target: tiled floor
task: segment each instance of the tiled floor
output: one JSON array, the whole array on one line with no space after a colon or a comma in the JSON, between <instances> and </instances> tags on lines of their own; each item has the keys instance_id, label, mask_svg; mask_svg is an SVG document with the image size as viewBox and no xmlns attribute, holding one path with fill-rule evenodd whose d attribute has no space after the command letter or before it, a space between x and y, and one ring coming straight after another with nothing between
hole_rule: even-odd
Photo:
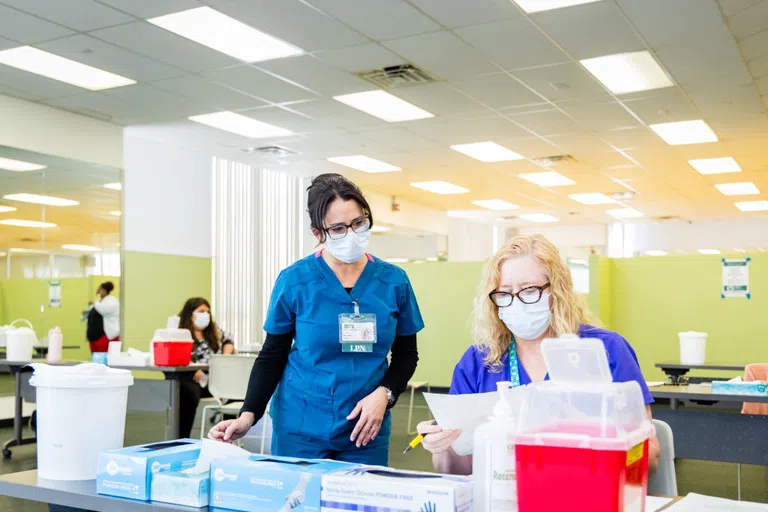
<instances>
[{"instance_id":1,"label":"tiled floor","mask_svg":"<svg viewBox=\"0 0 768 512\"><path fill-rule=\"evenodd\" d=\"M687 460L679 460L677 464L679 490L682 495L693 492L736 499L737 489L737 470L735 464L717 463ZM393 414L393 432L391 440L390 465L401 469L431 470L431 457L422 449L415 450L406 455L401 453L411 438L406 435L407 403L396 407ZM128 414L126 429L126 445L132 445L162 440L164 436L165 414ZM742 481L743 499L753 501L768 502L768 468L760 466L743 466ZM8 461L0 461L0 474L34 469L36 453L34 445L13 449L13 458ZM0 497L0 511L37 512L46 511L47 507L32 503ZM427 419L427 411L421 402L416 414L416 419ZM0 429L0 441L4 441L12 436L11 429Z\"/></svg>"}]
</instances>

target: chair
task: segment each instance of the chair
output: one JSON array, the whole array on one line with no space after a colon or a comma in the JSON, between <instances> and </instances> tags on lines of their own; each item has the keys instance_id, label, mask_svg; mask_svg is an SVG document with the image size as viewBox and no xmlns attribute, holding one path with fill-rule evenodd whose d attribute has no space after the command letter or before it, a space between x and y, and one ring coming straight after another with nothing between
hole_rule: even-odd
<instances>
[{"instance_id":1,"label":"chair","mask_svg":"<svg viewBox=\"0 0 768 512\"><path fill-rule=\"evenodd\" d=\"M252 368L257 356L241 355L212 355L209 362L209 372L208 389L217 403L205 406L203 410L201 424L201 438L206 438L207 428L211 413L219 413L237 416L243 404Z\"/></svg>"},{"instance_id":2,"label":"chair","mask_svg":"<svg viewBox=\"0 0 768 512\"><path fill-rule=\"evenodd\" d=\"M407 435L413 435L417 433L417 431L412 429L412 423L414 406L415 392L418 388L426 387L428 392L430 392L430 386L428 381L408 381L408 387L410 390L410 399L408 420L407 427Z\"/></svg>"},{"instance_id":3,"label":"chair","mask_svg":"<svg viewBox=\"0 0 768 512\"><path fill-rule=\"evenodd\" d=\"M654 419L653 422L660 445L661 453L658 469L654 473L649 476L648 487L648 494L655 496L673 497L678 496L677 479L676 479L674 443L673 432L670 426L666 423L660 420Z\"/></svg>"}]
</instances>

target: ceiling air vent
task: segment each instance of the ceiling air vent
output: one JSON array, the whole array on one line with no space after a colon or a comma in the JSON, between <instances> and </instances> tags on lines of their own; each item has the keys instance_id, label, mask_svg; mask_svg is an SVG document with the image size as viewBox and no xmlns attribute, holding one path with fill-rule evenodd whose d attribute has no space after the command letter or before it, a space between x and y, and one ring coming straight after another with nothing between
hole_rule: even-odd
<instances>
[{"instance_id":1,"label":"ceiling air vent","mask_svg":"<svg viewBox=\"0 0 768 512\"><path fill-rule=\"evenodd\" d=\"M291 150L277 145L272 146L256 147L249 147L244 149L245 152L275 158L281 158L291 156L298 154L297 152Z\"/></svg>"},{"instance_id":2,"label":"ceiling air vent","mask_svg":"<svg viewBox=\"0 0 768 512\"><path fill-rule=\"evenodd\" d=\"M538 158L534 159L533 162L543 167L553 167L566 164L574 164L578 162L572 155L566 154L568 155L557 155Z\"/></svg>"},{"instance_id":3,"label":"ceiling air vent","mask_svg":"<svg viewBox=\"0 0 768 512\"><path fill-rule=\"evenodd\" d=\"M432 83L438 81L437 79L425 71L411 64L406 64L361 71L356 73L357 76L382 89L387 89Z\"/></svg>"},{"instance_id":4,"label":"ceiling air vent","mask_svg":"<svg viewBox=\"0 0 768 512\"><path fill-rule=\"evenodd\" d=\"M615 200L619 201L624 200L631 200L637 195L636 192L628 191L621 191L623 192L619 192L610 194L610 197Z\"/></svg>"},{"instance_id":5,"label":"ceiling air vent","mask_svg":"<svg viewBox=\"0 0 768 512\"><path fill-rule=\"evenodd\" d=\"M681 220L679 216L675 215L669 215L665 216L661 216L653 217L652 220L655 221L659 222L670 221Z\"/></svg>"},{"instance_id":6,"label":"ceiling air vent","mask_svg":"<svg viewBox=\"0 0 768 512\"><path fill-rule=\"evenodd\" d=\"M39 242L39 240L34 238L26 237L22 237L24 238L20 238L19 241L25 243L35 243Z\"/></svg>"}]
</instances>

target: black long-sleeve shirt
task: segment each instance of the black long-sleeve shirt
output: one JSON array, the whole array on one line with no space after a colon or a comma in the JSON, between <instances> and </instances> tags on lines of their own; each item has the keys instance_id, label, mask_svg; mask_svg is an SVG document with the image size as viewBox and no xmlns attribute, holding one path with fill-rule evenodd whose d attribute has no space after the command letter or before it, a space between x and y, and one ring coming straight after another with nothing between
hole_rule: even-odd
<instances>
[{"instance_id":1,"label":"black long-sleeve shirt","mask_svg":"<svg viewBox=\"0 0 768 512\"><path fill-rule=\"evenodd\" d=\"M292 346L294 331L284 334L276 335L268 333L263 346L252 368L245 400L241 412L250 412L254 414L257 420L261 418L283 375ZM414 373L418 362L417 334L405 336L397 336L392 344L390 366L379 384L391 390L396 398L407 389L408 382Z\"/></svg>"}]
</instances>

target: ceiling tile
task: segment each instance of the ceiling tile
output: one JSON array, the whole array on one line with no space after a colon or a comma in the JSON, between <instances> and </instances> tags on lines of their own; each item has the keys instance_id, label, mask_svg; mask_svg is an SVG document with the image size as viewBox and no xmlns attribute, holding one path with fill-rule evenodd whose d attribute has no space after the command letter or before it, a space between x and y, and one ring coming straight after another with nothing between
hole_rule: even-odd
<instances>
[{"instance_id":1,"label":"ceiling tile","mask_svg":"<svg viewBox=\"0 0 768 512\"><path fill-rule=\"evenodd\" d=\"M28 94L36 95L40 97L48 99L52 98L72 95L82 93L84 89L55 80L0 64L0 84L2 84L15 89L24 91Z\"/></svg>"},{"instance_id":2,"label":"ceiling tile","mask_svg":"<svg viewBox=\"0 0 768 512\"><path fill-rule=\"evenodd\" d=\"M295 0L206 0L207 3L216 9L256 28L297 46L308 52L358 45L371 42L368 38L309 5L311 3Z\"/></svg>"},{"instance_id":3,"label":"ceiling tile","mask_svg":"<svg viewBox=\"0 0 768 512\"><path fill-rule=\"evenodd\" d=\"M319 93L331 96L370 90L373 86L348 72L331 67L312 56L307 55L281 59L260 63L254 67L265 70Z\"/></svg>"},{"instance_id":4,"label":"ceiling tile","mask_svg":"<svg viewBox=\"0 0 768 512\"><path fill-rule=\"evenodd\" d=\"M152 0L99 0L102 4L106 4L122 11L143 19L159 16L199 7L203 5L199 0L164 0L160 1Z\"/></svg>"},{"instance_id":5,"label":"ceiling tile","mask_svg":"<svg viewBox=\"0 0 768 512\"><path fill-rule=\"evenodd\" d=\"M238 92L195 75L187 75L180 77L153 82L152 85L166 91L184 96L193 100L198 104L207 106L211 110L238 110L266 105L265 102L248 95Z\"/></svg>"},{"instance_id":6,"label":"ceiling tile","mask_svg":"<svg viewBox=\"0 0 768 512\"><path fill-rule=\"evenodd\" d=\"M755 59L748 62L748 67L752 75L756 78L760 78L768 75L768 49L766 53L760 57ZM767 35L768 34L768 30L766 30Z\"/></svg>"},{"instance_id":7,"label":"ceiling tile","mask_svg":"<svg viewBox=\"0 0 768 512\"><path fill-rule=\"evenodd\" d=\"M202 75L209 80L266 100L270 102L278 103L311 99L317 98L316 94L296 86L249 65L243 65L206 72Z\"/></svg>"},{"instance_id":8,"label":"ceiling tile","mask_svg":"<svg viewBox=\"0 0 768 512\"><path fill-rule=\"evenodd\" d=\"M311 4L356 30L375 40L383 40L394 39L439 30L440 26L415 8L403 0L388 0L384 2L377 0L311 0Z\"/></svg>"},{"instance_id":9,"label":"ceiling tile","mask_svg":"<svg viewBox=\"0 0 768 512\"><path fill-rule=\"evenodd\" d=\"M433 83L416 86L394 89L390 91L394 95L415 105L437 116L446 116L476 113L480 115L488 114L488 109L445 83Z\"/></svg>"},{"instance_id":10,"label":"ceiling tile","mask_svg":"<svg viewBox=\"0 0 768 512\"><path fill-rule=\"evenodd\" d=\"M415 5L443 25L449 28L461 27L512 18L522 18L520 10L509 0L409 0L411 4Z\"/></svg>"},{"instance_id":11,"label":"ceiling tile","mask_svg":"<svg viewBox=\"0 0 768 512\"><path fill-rule=\"evenodd\" d=\"M619 149L623 149L630 150L634 148L655 148L653 149L668 147L664 141L648 128L637 128L636 129L616 130L600 133L601 137ZM633 151L629 151L631 157Z\"/></svg>"},{"instance_id":12,"label":"ceiling tile","mask_svg":"<svg viewBox=\"0 0 768 512\"><path fill-rule=\"evenodd\" d=\"M620 103L614 101L609 103L587 102L571 102L563 104L561 108L568 114L573 117L588 130L593 131L605 131L640 126L640 124L627 110L622 107Z\"/></svg>"},{"instance_id":13,"label":"ceiling tile","mask_svg":"<svg viewBox=\"0 0 768 512\"><path fill-rule=\"evenodd\" d=\"M700 114L691 100L678 88L667 88L659 90L646 92L629 100L622 99L623 103L647 124L653 124L687 120L700 118Z\"/></svg>"},{"instance_id":14,"label":"ceiling tile","mask_svg":"<svg viewBox=\"0 0 768 512\"><path fill-rule=\"evenodd\" d=\"M94 37L132 51L190 72L196 72L229 66L241 62L233 58L143 21L99 30L89 33Z\"/></svg>"},{"instance_id":15,"label":"ceiling tile","mask_svg":"<svg viewBox=\"0 0 768 512\"><path fill-rule=\"evenodd\" d=\"M322 51L315 54L316 57L322 61L347 71L352 72L375 69L391 66L406 64L406 60L377 43L371 43L363 45L333 50Z\"/></svg>"},{"instance_id":16,"label":"ceiling tile","mask_svg":"<svg viewBox=\"0 0 768 512\"><path fill-rule=\"evenodd\" d=\"M479 101L492 108L501 109L517 106L534 104L541 102L542 98L521 84L506 73L495 73L497 74L480 75L466 80L454 82L457 88Z\"/></svg>"},{"instance_id":17,"label":"ceiling tile","mask_svg":"<svg viewBox=\"0 0 768 512\"><path fill-rule=\"evenodd\" d=\"M58 39L37 45L40 49L92 66L125 76L138 81L150 81L179 76L185 73L181 70L148 58L89 36L81 34Z\"/></svg>"},{"instance_id":18,"label":"ceiling tile","mask_svg":"<svg viewBox=\"0 0 768 512\"><path fill-rule=\"evenodd\" d=\"M732 33L740 40L744 39L752 35L765 29L768 24L768 2L764 1L741 11L730 18L729 25Z\"/></svg>"},{"instance_id":19,"label":"ceiling tile","mask_svg":"<svg viewBox=\"0 0 768 512\"><path fill-rule=\"evenodd\" d=\"M643 42L635 35L632 25L627 22L620 9L612 2L596 2L573 7L566 10L557 9L533 14L532 19L551 37L556 41L574 58L579 60L606 55L636 51L645 49Z\"/></svg>"},{"instance_id":20,"label":"ceiling tile","mask_svg":"<svg viewBox=\"0 0 768 512\"><path fill-rule=\"evenodd\" d=\"M458 80L480 74L498 72L497 68L480 53L448 31L441 31L428 34L394 40L382 43L388 48L440 78L451 80Z\"/></svg>"},{"instance_id":21,"label":"ceiling tile","mask_svg":"<svg viewBox=\"0 0 768 512\"><path fill-rule=\"evenodd\" d=\"M21 44L17 42L7 39L1 38L0 36L0 50L4 50L6 49L13 48L21 46Z\"/></svg>"},{"instance_id":22,"label":"ceiling tile","mask_svg":"<svg viewBox=\"0 0 768 512\"><path fill-rule=\"evenodd\" d=\"M23 89L18 89L0 84L0 94L2 94L13 97L30 101L40 101L45 99L42 95L36 94L27 90Z\"/></svg>"},{"instance_id":23,"label":"ceiling tile","mask_svg":"<svg viewBox=\"0 0 768 512\"><path fill-rule=\"evenodd\" d=\"M501 67L511 70L530 67L547 65L565 62L569 60L552 42L525 18L519 17L514 19L478 25L469 26L454 31L458 36L482 52Z\"/></svg>"},{"instance_id":24,"label":"ceiling tile","mask_svg":"<svg viewBox=\"0 0 768 512\"><path fill-rule=\"evenodd\" d=\"M58 0L54 1L46 0L3 0L4 4L47 20L70 28L79 31L87 31L134 21L135 18L92 0Z\"/></svg>"},{"instance_id":25,"label":"ceiling tile","mask_svg":"<svg viewBox=\"0 0 768 512\"><path fill-rule=\"evenodd\" d=\"M366 130L360 133L376 143L380 143L400 151L406 151L425 152L437 149L442 151L444 147L426 138L404 128L396 127L390 127L386 128L378 128L371 130Z\"/></svg>"},{"instance_id":26,"label":"ceiling tile","mask_svg":"<svg viewBox=\"0 0 768 512\"><path fill-rule=\"evenodd\" d=\"M728 39L722 40L716 38L711 40L698 40L667 45L656 50L657 57L676 82L687 90L695 89L706 90L714 85L742 85L751 83L752 79L743 61L737 44L732 40ZM692 58L696 55L706 55L708 58Z\"/></svg>"},{"instance_id":27,"label":"ceiling tile","mask_svg":"<svg viewBox=\"0 0 768 512\"><path fill-rule=\"evenodd\" d=\"M473 120L469 121L460 118L450 121L439 119L430 119L411 124L408 129L425 137L446 145L477 142L496 139L501 137L512 138L520 138L528 136L529 134L504 117L497 115L471 119ZM468 158L456 152L450 151L463 158Z\"/></svg>"},{"instance_id":28,"label":"ceiling tile","mask_svg":"<svg viewBox=\"0 0 768 512\"><path fill-rule=\"evenodd\" d=\"M718 0L718 3L725 16L730 17L764 0Z\"/></svg>"},{"instance_id":29,"label":"ceiling tile","mask_svg":"<svg viewBox=\"0 0 768 512\"><path fill-rule=\"evenodd\" d=\"M553 102L568 100L602 99L608 100L610 97L606 90L579 65L574 63L567 63L558 65L515 71L514 76L546 98Z\"/></svg>"},{"instance_id":30,"label":"ceiling tile","mask_svg":"<svg viewBox=\"0 0 768 512\"><path fill-rule=\"evenodd\" d=\"M0 32L4 37L18 41L27 44L33 44L42 42L47 40L69 35L74 32L66 28L0 4Z\"/></svg>"},{"instance_id":31,"label":"ceiling tile","mask_svg":"<svg viewBox=\"0 0 768 512\"><path fill-rule=\"evenodd\" d=\"M619 5L629 18L632 23L651 47L656 48L666 45L690 41L721 39L729 37L728 31L721 14L715 2L711 1L689 0L676 0L672 2L665 0L618 0Z\"/></svg>"},{"instance_id":32,"label":"ceiling tile","mask_svg":"<svg viewBox=\"0 0 768 512\"><path fill-rule=\"evenodd\" d=\"M321 99L291 106L291 109L299 112L311 118L326 124L330 127L338 127L350 130L360 129L366 127L381 127L388 126L389 124L373 116L364 113L358 110L331 99ZM418 123L418 121L411 121L402 124Z\"/></svg>"},{"instance_id":33,"label":"ceiling tile","mask_svg":"<svg viewBox=\"0 0 768 512\"><path fill-rule=\"evenodd\" d=\"M742 40L740 44L744 57L748 61L765 55L768 51L768 30L764 30L750 36L746 39Z\"/></svg>"},{"instance_id":34,"label":"ceiling tile","mask_svg":"<svg viewBox=\"0 0 768 512\"><path fill-rule=\"evenodd\" d=\"M252 118L290 130L296 133L315 132L321 132L328 129L327 125L317 120L299 114L290 110L278 107L265 107L245 110L238 112Z\"/></svg>"}]
</instances>

